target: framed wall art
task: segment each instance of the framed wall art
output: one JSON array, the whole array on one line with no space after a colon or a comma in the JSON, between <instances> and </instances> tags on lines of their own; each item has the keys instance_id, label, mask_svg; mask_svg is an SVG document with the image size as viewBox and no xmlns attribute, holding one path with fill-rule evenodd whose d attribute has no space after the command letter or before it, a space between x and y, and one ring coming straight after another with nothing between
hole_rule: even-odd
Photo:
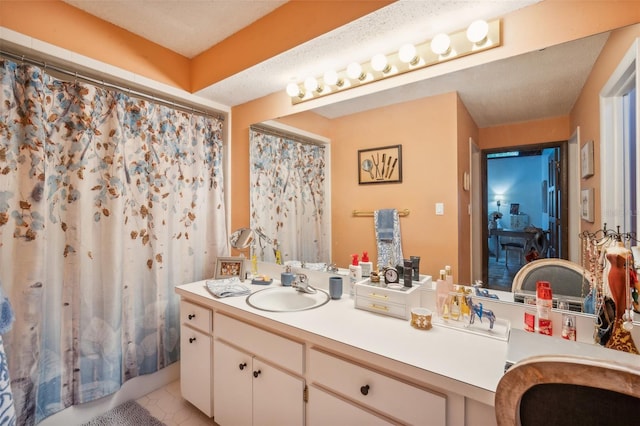
<instances>
[{"instance_id":1,"label":"framed wall art","mask_svg":"<svg viewBox=\"0 0 640 426\"><path fill-rule=\"evenodd\" d=\"M594 221L594 188L584 189L581 192L581 219L593 223Z\"/></svg>"},{"instance_id":2,"label":"framed wall art","mask_svg":"<svg viewBox=\"0 0 640 426\"><path fill-rule=\"evenodd\" d=\"M588 178L594 174L594 144L593 139L585 143L581 149L581 178Z\"/></svg>"},{"instance_id":3,"label":"framed wall art","mask_svg":"<svg viewBox=\"0 0 640 426\"><path fill-rule=\"evenodd\" d=\"M402 182L402 145L388 146L368 149L358 150L358 170L359 184L368 184L383 183Z\"/></svg>"},{"instance_id":4,"label":"framed wall art","mask_svg":"<svg viewBox=\"0 0 640 426\"><path fill-rule=\"evenodd\" d=\"M244 269L244 257L218 257L216 263L215 274L214 278L218 279L236 277L240 278L241 281L243 281L245 276Z\"/></svg>"}]
</instances>

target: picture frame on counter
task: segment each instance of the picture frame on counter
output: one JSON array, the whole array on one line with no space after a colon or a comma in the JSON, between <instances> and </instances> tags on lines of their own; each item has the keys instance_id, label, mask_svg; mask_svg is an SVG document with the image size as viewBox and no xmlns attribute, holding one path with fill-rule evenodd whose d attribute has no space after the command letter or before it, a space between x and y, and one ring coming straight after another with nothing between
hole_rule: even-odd
<instances>
[{"instance_id":1,"label":"picture frame on counter","mask_svg":"<svg viewBox=\"0 0 640 426\"><path fill-rule=\"evenodd\" d=\"M239 277L241 281L244 281L245 275L244 257L218 257L216 261L216 265L214 278L217 279L230 278L235 277Z\"/></svg>"},{"instance_id":2,"label":"picture frame on counter","mask_svg":"<svg viewBox=\"0 0 640 426\"><path fill-rule=\"evenodd\" d=\"M358 180L359 184L398 183L402 182L402 145L393 145L374 148L358 150Z\"/></svg>"}]
</instances>

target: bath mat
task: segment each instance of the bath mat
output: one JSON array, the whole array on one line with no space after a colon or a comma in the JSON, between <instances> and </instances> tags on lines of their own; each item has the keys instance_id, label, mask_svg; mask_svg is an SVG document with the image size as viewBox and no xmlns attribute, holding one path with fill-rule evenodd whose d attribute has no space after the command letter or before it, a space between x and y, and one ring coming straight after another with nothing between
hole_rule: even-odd
<instances>
[{"instance_id":1,"label":"bath mat","mask_svg":"<svg viewBox=\"0 0 640 426\"><path fill-rule=\"evenodd\" d=\"M154 417L143 407L133 400L130 400L83 424L83 426L128 426L132 425L139 426L165 426L167 425Z\"/></svg>"}]
</instances>

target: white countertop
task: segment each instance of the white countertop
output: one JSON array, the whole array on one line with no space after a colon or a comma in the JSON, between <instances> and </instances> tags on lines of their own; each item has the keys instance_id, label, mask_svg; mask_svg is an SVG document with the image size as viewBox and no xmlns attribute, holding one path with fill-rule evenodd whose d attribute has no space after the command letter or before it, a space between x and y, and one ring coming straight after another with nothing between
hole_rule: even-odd
<instances>
[{"instance_id":1,"label":"white countertop","mask_svg":"<svg viewBox=\"0 0 640 426\"><path fill-rule=\"evenodd\" d=\"M249 314L250 320L256 322L262 318L270 320L269 328L282 324L284 334L290 327L392 360L444 378L448 389L476 399L493 406L493 397L507 360L517 361L528 356L544 354L572 354L611 359L633 365L640 365L639 356L607 349L594 344L566 341L562 339L528 333L512 327L510 342L504 341L435 325L431 330L419 330L412 327L408 321L354 308L354 300L345 293L340 300L332 300L318 308L296 312L269 312L256 309L246 303L246 296L221 298L215 297L206 289L205 280L176 287L176 292L183 296L198 300L222 311L231 312L236 315ZM270 286L252 285L248 279L245 284L251 288L252 292L280 285L277 279ZM312 277L311 284L319 288L327 289L328 283L320 283L318 278ZM513 347L516 341L519 348Z\"/></svg>"},{"instance_id":2,"label":"white countertop","mask_svg":"<svg viewBox=\"0 0 640 426\"><path fill-rule=\"evenodd\" d=\"M206 289L205 280L176 287L176 291L182 296L197 295L213 302L213 307L231 307L269 319L281 324L292 327L394 360L451 379L494 393L498 382L504 371L507 349L507 342L434 326L430 331L420 330L412 328L409 321L386 316L354 308L354 300L347 295L338 300L331 300L325 305L314 309L297 312L267 312L256 309L246 304L246 296L221 298L216 298ZM254 291L265 289L264 285L250 285L248 281L244 281ZM279 285L279 281L275 280L271 286Z\"/></svg>"}]
</instances>

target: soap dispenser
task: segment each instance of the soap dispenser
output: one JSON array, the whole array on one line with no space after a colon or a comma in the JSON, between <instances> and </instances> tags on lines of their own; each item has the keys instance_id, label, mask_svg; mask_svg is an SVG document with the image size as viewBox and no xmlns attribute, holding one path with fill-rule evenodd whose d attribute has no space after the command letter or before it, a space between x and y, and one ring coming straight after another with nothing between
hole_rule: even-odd
<instances>
[{"instance_id":1,"label":"soap dispenser","mask_svg":"<svg viewBox=\"0 0 640 426\"><path fill-rule=\"evenodd\" d=\"M362 268L359 263L358 258L358 254L352 254L352 262L349 267L350 287L350 296L353 297L355 293L355 284L362 280Z\"/></svg>"},{"instance_id":2,"label":"soap dispenser","mask_svg":"<svg viewBox=\"0 0 640 426\"><path fill-rule=\"evenodd\" d=\"M359 263L361 267L362 271L362 276L363 278L367 278L371 276L371 271L372 273L373 266L372 262L369 261L368 252L363 250L362 259Z\"/></svg>"}]
</instances>

